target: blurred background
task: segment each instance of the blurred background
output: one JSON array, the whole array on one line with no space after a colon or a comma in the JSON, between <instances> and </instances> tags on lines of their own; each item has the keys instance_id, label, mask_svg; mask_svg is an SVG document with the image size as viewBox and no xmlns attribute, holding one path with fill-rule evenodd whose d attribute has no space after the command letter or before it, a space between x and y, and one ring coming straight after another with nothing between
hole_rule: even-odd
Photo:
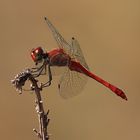
<instances>
[{"instance_id":1,"label":"blurred background","mask_svg":"<svg viewBox=\"0 0 140 140\"><path fill-rule=\"evenodd\" d=\"M140 140L140 100L140 77L139 75L140 69L140 0L87 0L69 0L26 0L22 1L16 0L0 0L0 55L0 82L1 88L0 93L0 131L1 139L8 140L24 140L29 139L36 140L38 139L32 131L33 128L38 128L38 120L34 105L35 96L28 92L24 92L21 96L17 93L9 81L18 73L23 69L29 67L35 66L30 57L30 53L31 49L40 46L47 50L51 50L57 46L44 20L44 16L47 16L68 42L73 35L79 41L84 54L91 71L108 81L124 90L128 98L128 101L123 100L115 95L109 90L90 78L82 93L78 96L67 100L62 99L58 93L57 84L58 77L53 77L53 82L51 86L43 91L43 98L46 111L49 107L50 111L49 116L51 120L49 126L49 133L52 134L51 140L125 140ZM48 76L40 78L44 80Z\"/></svg>"}]
</instances>

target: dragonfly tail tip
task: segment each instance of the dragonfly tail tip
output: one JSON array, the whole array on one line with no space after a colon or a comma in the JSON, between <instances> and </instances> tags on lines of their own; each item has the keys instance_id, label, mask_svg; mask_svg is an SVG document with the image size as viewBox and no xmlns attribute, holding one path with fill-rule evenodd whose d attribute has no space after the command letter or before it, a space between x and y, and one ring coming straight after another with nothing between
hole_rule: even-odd
<instances>
[{"instance_id":1,"label":"dragonfly tail tip","mask_svg":"<svg viewBox=\"0 0 140 140\"><path fill-rule=\"evenodd\" d=\"M127 101L128 101L128 98L127 97L123 98Z\"/></svg>"}]
</instances>

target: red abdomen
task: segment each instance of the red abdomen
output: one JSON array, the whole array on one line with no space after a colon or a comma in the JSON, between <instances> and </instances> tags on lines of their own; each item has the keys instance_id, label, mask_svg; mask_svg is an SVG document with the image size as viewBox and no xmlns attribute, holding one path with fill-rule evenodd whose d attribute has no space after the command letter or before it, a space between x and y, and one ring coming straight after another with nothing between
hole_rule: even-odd
<instances>
[{"instance_id":1,"label":"red abdomen","mask_svg":"<svg viewBox=\"0 0 140 140\"><path fill-rule=\"evenodd\" d=\"M117 95L126 100L127 100L127 98L124 92L120 89L106 81L96 75L92 73L82 66L79 62L71 61L70 62L69 69L73 71L76 71L84 74L88 76L97 81L108 88L112 91Z\"/></svg>"}]
</instances>

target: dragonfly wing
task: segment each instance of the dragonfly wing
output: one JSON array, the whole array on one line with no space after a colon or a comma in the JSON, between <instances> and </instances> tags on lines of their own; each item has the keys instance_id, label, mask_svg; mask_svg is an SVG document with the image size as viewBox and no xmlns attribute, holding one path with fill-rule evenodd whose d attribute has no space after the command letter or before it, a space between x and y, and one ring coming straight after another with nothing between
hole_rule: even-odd
<instances>
[{"instance_id":1,"label":"dragonfly wing","mask_svg":"<svg viewBox=\"0 0 140 140\"><path fill-rule=\"evenodd\" d=\"M67 54L70 54L71 50L71 48L70 44L66 41L65 40L62 36L57 30L54 26L49 20L46 16L45 19L45 20L53 35L53 36L57 43L59 47L60 48L64 50Z\"/></svg>"},{"instance_id":2,"label":"dragonfly wing","mask_svg":"<svg viewBox=\"0 0 140 140\"><path fill-rule=\"evenodd\" d=\"M67 67L63 75L61 76L58 87L59 89L60 96L64 98L65 99L78 95L83 89L87 82L88 78L87 76L83 74L78 72L72 71Z\"/></svg>"},{"instance_id":3,"label":"dragonfly wing","mask_svg":"<svg viewBox=\"0 0 140 140\"><path fill-rule=\"evenodd\" d=\"M71 44L73 49L72 52L72 58L76 59L76 61L80 62L81 65L85 67L85 68L89 70L89 68L84 57L83 53L81 49L78 41L74 38L72 38L72 43Z\"/></svg>"},{"instance_id":4,"label":"dragonfly wing","mask_svg":"<svg viewBox=\"0 0 140 140\"><path fill-rule=\"evenodd\" d=\"M66 68L65 67L51 66L51 72L53 76L56 76L63 75L63 73L64 73Z\"/></svg>"},{"instance_id":5,"label":"dragonfly wing","mask_svg":"<svg viewBox=\"0 0 140 140\"><path fill-rule=\"evenodd\" d=\"M54 26L49 20L46 16L45 19L49 27L52 32L53 36L57 43L59 47L60 48L61 48L68 54L73 58L74 58L78 61L86 68L89 70L88 66L86 62L83 54L79 44L77 40L73 38L72 39L72 43L71 45L68 43L67 42L57 30Z\"/></svg>"},{"instance_id":6,"label":"dragonfly wing","mask_svg":"<svg viewBox=\"0 0 140 140\"><path fill-rule=\"evenodd\" d=\"M84 87L87 82L88 77L83 74L73 71L71 71L67 66L66 69L64 73L62 75L59 82L59 86L58 84L60 95L64 98L66 98L74 96L80 93ZM79 44L77 40L73 39L72 42L72 44L67 43L60 33L57 30L49 20L46 16L45 18L46 22L48 25L53 35L53 36L57 43L59 47L60 48L64 50L66 54L67 54L73 59L80 62L80 64L84 66L85 68L89 69L87 64L86 63L86 62Z\"/></svg>"}]
</instances>

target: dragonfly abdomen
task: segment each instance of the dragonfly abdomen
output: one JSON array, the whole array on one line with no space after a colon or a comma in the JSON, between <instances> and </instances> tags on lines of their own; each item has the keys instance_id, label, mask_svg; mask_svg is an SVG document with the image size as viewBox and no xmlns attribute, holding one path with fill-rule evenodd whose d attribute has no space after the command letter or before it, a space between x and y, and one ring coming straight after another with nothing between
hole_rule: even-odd
<instances>
[{"instance_id":1,"label":"dragonfly abdomen","mask_svg":"<svg viewBox=\"0 0 140 140\"><path fill-rule=\"evenodd\" d=\"M92 73L82 66L79 62L71 61L69 67L70 70L76 71L84 74L99 82L100 83L111 90L112 91L117 95L126 100L127 100L127 98L124 92L120 89L106 81L96 75Z\"/></svg>"}]
</instances>

